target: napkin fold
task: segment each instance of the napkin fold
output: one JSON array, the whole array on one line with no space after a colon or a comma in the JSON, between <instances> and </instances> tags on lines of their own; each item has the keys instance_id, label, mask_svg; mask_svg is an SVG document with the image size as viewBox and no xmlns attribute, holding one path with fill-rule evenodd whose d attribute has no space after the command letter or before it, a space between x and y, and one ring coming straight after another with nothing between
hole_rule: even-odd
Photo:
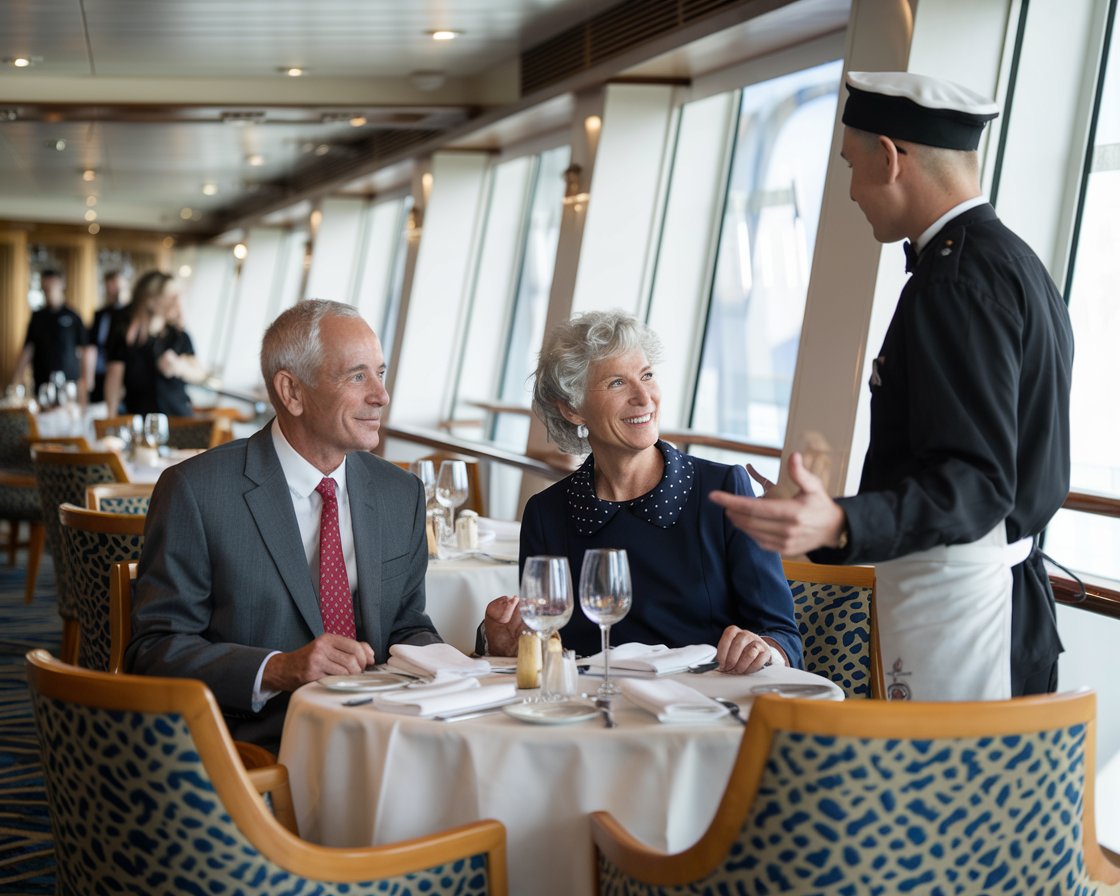
<instances>
[{"instance_id":1,"label":"napkin fold","mask_svg":"<svg viewBox=\"0 0 1120 896\"><path fill-rule=\"evenodd\" d=\"M679 648L669 648L664 645L648 645L632 642L613 647L610 652L610 668L612 673L617 670L631 676L653 676L666 675L684 671L693 665L709 662L715 658L716 648L710 645L691 645ZM603 652L582 660L589 666L588 673L602 675L604 664Z\"/></svg>"},{"instance_id":2,"label":"napkin fold","mask_svg":"<svg viewBox=\"0 0 1120 896\"><path fill-rule=\"evenodd\" d=\"M478 521L479 533L493 532L496 539L503 541L518 541L520 534L520 523L516 521L499 520L490 518L480 517Z\"/></svg>"},{"instance_id":3,"label":"napkin fold","mask_svg":"<svg viewBox=\"0 0 1120 896\"><path fill-rule=\"evenodd\" d=\"M438 677L429 683L419 684L412 684L401 690L383 693L375 703L388 704L404 704L413 703L420 699L439 697L468 690L476 690L481 686L478 678L457 676Z\"/></svg>"},{"instance_id":4,"label":"napkin fold","mask_svg":"<svg viewBox=\"0 0 1120 896\"><path fill-rule=\"evenodd\" d=\"M620 684L623 695L637 706L653 714L663 723L695 724L718 720L728 715L728 709L696 690L676 680L666 679L657 680L625 679Z\"/></svg>"},{"instance_id":5,"label":"napkin fold","mask_svg":"<svg viewBox=\"0 0 1120 896\"><path fill-rule=\"evenodd\" d=\"M472 680L476 686L458 690L437 692L438 689L410 688L399 691L380 694L375 697L374 704L380 710L397 713L427 717L460 713L497 706L516 699L517 695L515 682L504 682L488 685L479 685L477 680Z\"/></svg>"},{"instance_id":6,"label":"napkin fold","mask_svg":"<svg viewBox=\"0 0 1120 896\"><path fill-rule=\"evenodd\" d=\"M437 643L425 645L395 644L390 647L390 657L386 663L387 667L418 675L429 676L443 675L450 673L468 676L484 675L490 673L490 665L486 660L471 659L450 644Z\"/></svg>"}]
</instances>

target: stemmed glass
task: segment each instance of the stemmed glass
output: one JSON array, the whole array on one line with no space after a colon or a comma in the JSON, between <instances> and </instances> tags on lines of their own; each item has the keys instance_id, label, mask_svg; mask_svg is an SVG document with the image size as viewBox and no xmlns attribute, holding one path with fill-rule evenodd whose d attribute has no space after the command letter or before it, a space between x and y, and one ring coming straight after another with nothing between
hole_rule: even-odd
<instances>
[{"instance_id":1,"label":"stemmed glass","mask_svg":"<svg viewBox=\"0 0 1120 896\"><path fill-rule=\"evenodd\" d=\"M169 425L167 415L160 413L150 413L144 416L143 428L145 444L150 448L158 450L168 442L169 436Z\"/></svg>"},{"instance_id":2,"label":"stemmed glass","mask_svg":"<svg viewBox=\"0 0 1120 896\"><path fill-rule=\"evenodd\" d=\"M627 552L621 549L590 549L585 552L580 579L580 603L584 613L591 621L598 624L601 632L604 667L603 682L597 690L598 697L608 697L620 693L620 689L609 680L609 631L612 624L624 618L631 607L632 591Z\"/></svg>"},{"instance_id":3,"label":"stemmed glass","mask_svg":"<svg viewBox=\"0 0 1120 896\"><path fill-rule=\"evenodd\" d=\"M571 575L567 558L559 556L532 556L525 559L518 605L523 623L538 634L542 641L543 664L541 674L541 701L561 700L564 694L551 692L551 685L563 679L550 668L554 662L563 663L562 653L548 650L548 642L553 632L557 631L570 621L574 605Z\"/></svg>"},{"instance_id":4,"label":"stemmed glass","mask_svg":"<svg viewBox=\"0 0 1120 896\"><path fill-rule=\"evenodd\" d=\"M428 506L432 504L435 494L436 478L434 465L432 461L427 459L420 459L412 461L409 468L411 472L421 480L425 491L425 501Z\"/></svg>"},{"instance_id":5,"label":"stemmed glass","mask_svg":"<svg viewBox=\"0 0 1120 896\"><path fill-rule=\"evenodd\" d=\"M436 486L436 499L440 505L448 509L448 519L450 531L454 534L455 528L455 509L465 503L469 496L466 466L465 462L461 460L444 460L440 465Z\"/></svg>"},{"instance_id":6,"label":"stemmed glass","mask_svg":"<svg viewBox=\"0 0 1120 896\"><path fill-rule=\"evenodd\" d=\"M56 404L57 394L57 389L53 382L48 381L39 385L37 392L37 398L40 409L47 409L52 407Z\"/></svg>"}]
</instances>

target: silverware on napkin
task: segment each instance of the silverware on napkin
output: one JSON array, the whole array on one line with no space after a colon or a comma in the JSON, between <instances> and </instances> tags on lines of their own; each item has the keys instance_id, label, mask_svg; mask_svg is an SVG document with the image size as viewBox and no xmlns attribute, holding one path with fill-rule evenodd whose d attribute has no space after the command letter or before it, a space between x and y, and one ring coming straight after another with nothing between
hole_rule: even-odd
<instances>
[{"instance_id":1,"label":"silverware on napkin","mask_svg":"<svg viewBox=\"0 0 1120 896\"><path fill-rule=\"evenodd\" d=\"M743 725L747 725L747 719L742 713L740 706L736 702L720 697L713 697L712 699L723 706L728 709L731 714Z\"/></svg>"}]
</instances>

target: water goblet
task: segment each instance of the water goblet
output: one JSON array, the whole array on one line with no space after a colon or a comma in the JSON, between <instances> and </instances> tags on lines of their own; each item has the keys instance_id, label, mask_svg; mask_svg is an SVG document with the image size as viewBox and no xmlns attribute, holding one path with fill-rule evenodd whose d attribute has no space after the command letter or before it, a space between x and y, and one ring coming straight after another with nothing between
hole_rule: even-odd
<instances>
[{"instance_id":1,"label":"water goblet","mask_svg":"<svg viewBox=\"0 0 1120 896\"><path fill-rule=\"evenodd\" d=\"M604 662L603 681L597 691L599 697L609 697L621 692L609 679L609 631L612 624L618 622L626 616L631 606L632 592L627 553L621 549L588 549L584 555L580 579L580 605L585 615L600 628Z\"/></svg>"},{"instance_id":2,"label":"water goblet","mask_svg":"<svg viewBox=\"0 0 1120 896\"><path fill-rule=\"evenodd\" d=\"M561 651L548 649L551 635L567 624L571 617L574 605L572 582L567 558L559 556L534 556L526 558L522 576L518 606L524 625L537 633L542 640L541 701L561 700L564 695L562 690L553 691L553 687L562 685L563 675L552 667L556 662L563 663Z\"/></svg>"},{"instance_id":3,"label":"water goblet","mask_svg":"<svg viewBox=\"0 0 1120 896\"><path fill-rule=\"evenodd\" d=\"M435 496L436 478L434 464L430 459L419 459L411 462L409 468L411 472L421 480L424 488L426 505L431 508Z\"/></svg>"},{"instance_id":4,"label":"water goblet","mask_svg":"<svg viewBox=\"0 0 1120 896\"><path fill-rule=\"evenodd\" d=\"M150 413L144 416L143 425L144 442L148 447L157 451L166 444L169 438L169 424L167 416L161 413Z\"/></svg>"},{"instance_id":5,"label":"water goblet","mask_svg":"<svg viewBox=\"0 0 1120 896\"><path fill-rule=\"evenodd\" d=\"M44 382L38 387L37 394L38 405L42 411L52 407L56 404L57 392L55 385L51 382Z\"/></svg>"},{"instance_id":6,"label":"water goblet","mask_svg":"<svg viewBox=\"0 0 1120 896\"><path fill-rule=\"evenodd\" d=\"M461 460L445 460L440 464L435 493L437 502L448 510L450 532L455 532L455 509L465 503L469 496L469 489L465 462Z\"/></svg>"}]
</instances>

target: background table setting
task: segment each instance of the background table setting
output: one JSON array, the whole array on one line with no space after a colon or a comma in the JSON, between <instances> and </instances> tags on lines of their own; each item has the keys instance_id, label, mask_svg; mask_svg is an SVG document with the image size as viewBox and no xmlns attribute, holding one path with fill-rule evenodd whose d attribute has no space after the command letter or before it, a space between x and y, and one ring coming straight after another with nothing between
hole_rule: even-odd
<instances>
[{"instance_id":1,"label":"background table setting","mask_svg":"<svg viewBox=\"0 0 1120 896\"><path fill-rule=\"evenodd\" d=\"M708 698L723 698L746 716L758 692L843 700L841 688L816 675L775 665L744 677L712 672L661 675L616 667L614 676L622 691L607 704L594 698L601 676L580 674L575 696L540 703L538 690L515 689L513 658L469 659L446 645L396 646L388 663L368 673L368 691L359 675L309 684L292 694L279 759L288 766L300 830L306 838L332 847L390 843L481 818L497 818L508 826L510 892L567 895L593 892L593 874L588 813L607 808L644 843L673 852L696 842L712 819L734 762L743 730L735 714Z\"/></svg>"}]
</instances>

